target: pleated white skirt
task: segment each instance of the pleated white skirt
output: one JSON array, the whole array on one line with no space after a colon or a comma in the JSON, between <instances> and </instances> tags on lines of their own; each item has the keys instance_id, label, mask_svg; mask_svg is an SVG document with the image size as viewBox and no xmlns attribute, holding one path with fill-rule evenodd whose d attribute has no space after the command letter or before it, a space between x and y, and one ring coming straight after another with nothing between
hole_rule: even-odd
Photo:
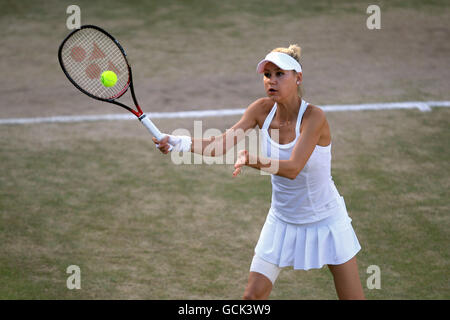
<instances>
[{"instance_id":1,"label":"pleated white skirt","mask_svg":"<svg viewBox=\"0 0 450 320\"><path fill-rule=\"evenodd\" d=\"M317 222L305 224L293 224L285 222L278 217L270 209L255 249L255 254L261 258L280 267L293 266L294 269L298 269L307 270L315 268L322 268L325 264L337 265L345 263L357 254L361 247L351 224L351 219L348 215L343 198L341 197L340 205L334 208L330 216Z\"/></svg>"}]
</instances>

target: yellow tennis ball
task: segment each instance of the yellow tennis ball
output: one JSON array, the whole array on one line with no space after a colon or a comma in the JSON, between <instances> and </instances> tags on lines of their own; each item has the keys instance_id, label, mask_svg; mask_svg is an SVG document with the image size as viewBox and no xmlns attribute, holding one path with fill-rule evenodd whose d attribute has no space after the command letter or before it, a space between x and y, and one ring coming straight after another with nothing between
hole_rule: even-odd
<instances>
[{"instance_id":1,"label":"yellow tennis ball","mask_svg":"<svg viewBox=\"0 0 450 320\"><path fill-rule=\"evenodd\" d=\"M107 70L109 71L104 71L101 75L101 80L102 84L106 87L112 87L116 84L117 80L117 74L112 71L111 71Z\"/></svg>"}]
</instances>

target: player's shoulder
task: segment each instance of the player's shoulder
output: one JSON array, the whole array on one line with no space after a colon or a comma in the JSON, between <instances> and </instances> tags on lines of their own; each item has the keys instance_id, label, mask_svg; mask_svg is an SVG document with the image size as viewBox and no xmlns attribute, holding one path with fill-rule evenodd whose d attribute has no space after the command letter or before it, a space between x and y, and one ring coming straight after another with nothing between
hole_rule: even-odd
<instances>
[{"instance_id":1,"label":"player's shoulder","mask_svg":"<svg viewBox=\"0 0 450 320\"><path fill-rule=\"evenodd\" d=\"M269 113L274 104L273 100L269 99L271 98L263 97L265 98L260 98L251 103L247 108L245 112L244 117L249 119L253 119L260 128L261 128L265 119Z\"/></svg>"},{"instance_id":2,"label":"player's shoulder","mask_svg":"<svg viewBox=\"0 0 450 320\"><path fill-rule=\"evenodd\" d=\"M308 104L308 106L305 111L303 117L308 123L323 124L326 120L325 112L324 112L322 108L316 106L311 104Z\"/></svg>"},{"instance_id":3,"label":"player's shoulder","mask_svg":"<svg viewBox=\"0 0 450 320\"><path fill-rule=\"evenodd\" d=\"M273 100L267 97L263 97L256 100L251 104L250 104L248 108L250 111L250 108L252 112L263 113L269 113L274 104Z\"/></svg>"}]
</instances>

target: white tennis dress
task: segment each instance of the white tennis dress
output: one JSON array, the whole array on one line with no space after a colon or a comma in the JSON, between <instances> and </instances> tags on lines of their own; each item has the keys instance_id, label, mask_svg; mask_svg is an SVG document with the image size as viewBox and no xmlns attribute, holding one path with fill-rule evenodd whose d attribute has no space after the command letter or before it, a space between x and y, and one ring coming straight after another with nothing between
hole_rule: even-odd
<instances>
[{"instance_id":1,"label":"white tennis dress","mask_svg":"<svg viewBox=\"0 0 450 320\"><path fill-rule=\"evenodd\" d=\"M255 249L255 254L262 259L281 267L292 266L296 269L307 270L313 268L320 268L326 264L341 264L351 259L361 248L348 216L344 200L337 190L331 176L331 143L327 146L316 146L305 166L294 180L276 175L271 175L272 189L272 200L270 209ZM308 104L302 100L296 124L296 138L288 144L279 144L270 137L268 130L277 108L276 102L262 126L262 144L263 152L268 158L283 160L289 159L294 146L300 135L300 128L301 120Z\"/></svg>"}]
</instances>

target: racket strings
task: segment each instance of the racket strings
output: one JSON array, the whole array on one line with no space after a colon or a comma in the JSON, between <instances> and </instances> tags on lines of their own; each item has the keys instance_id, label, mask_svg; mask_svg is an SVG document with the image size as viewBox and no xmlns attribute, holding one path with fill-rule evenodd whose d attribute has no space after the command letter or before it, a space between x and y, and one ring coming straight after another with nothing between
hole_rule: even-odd
<instances>
[{"instance_id":1,"label":"racket strings","mask_svg":"<svg viewBox=\"0 0 450 320\"><path fill-rule=\"evenodd\" d=\"M65 43L61 51L61 58L67 73L72 80L82 89L90 94L99 98L108 99L116 98L123 94L128 87L129 83L129 74L128 65L122 52L118 46L113 40L103 33L93 28L84 28L73 34ZM117 76L117 81L115 85L111 87L105 87L101 81L101 74L108 70L115 72Z\"/></svg>"}]
</instances>

